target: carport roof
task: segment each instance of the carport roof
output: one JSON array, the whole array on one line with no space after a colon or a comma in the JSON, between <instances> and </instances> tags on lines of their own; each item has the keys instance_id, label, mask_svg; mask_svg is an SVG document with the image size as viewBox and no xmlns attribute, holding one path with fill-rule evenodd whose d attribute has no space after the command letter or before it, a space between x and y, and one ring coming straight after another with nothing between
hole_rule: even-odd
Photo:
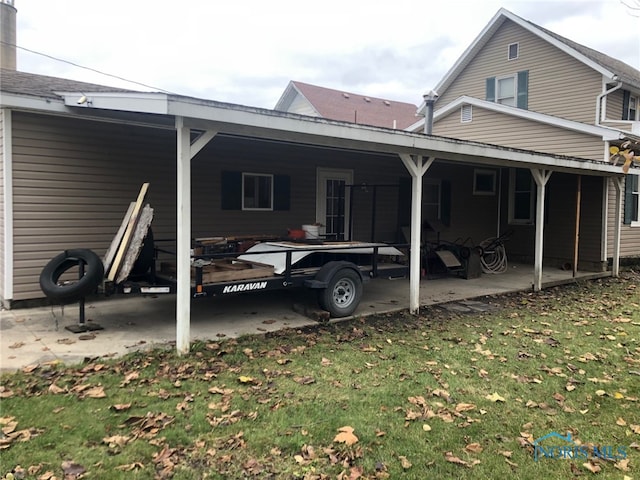
<instances>
[{"instance_id":1,"label":"carport roof","mask_svg":"<svg viewBox=\"0 0 640 480\"><path fill-rule=\"evenodd\" d=\"M174 123L179 117L186 127L196 130L332 148L391 154L409 154L468 163L498 166L517 166L525 168L537 168L595 175L621 175L620 168L608 163L572 157L530 151L470 141L325 119L166 93L133 91L20 72L2 70L0 107L18 110L37 111L104 121L145 123L150 126L174 129ZM85 103L77 103L81 97L86 97Z\"/></svg>"}]
</instances>

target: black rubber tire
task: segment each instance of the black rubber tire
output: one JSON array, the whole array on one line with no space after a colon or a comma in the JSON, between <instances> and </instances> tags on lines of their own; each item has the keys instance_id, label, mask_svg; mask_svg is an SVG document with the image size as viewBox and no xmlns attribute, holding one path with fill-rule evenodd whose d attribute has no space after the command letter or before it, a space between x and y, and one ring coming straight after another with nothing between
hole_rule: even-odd
<instances>
[{"instance_id":1,"label":"black rubber tire","mask_svg":"<svg viewBox=\"0 0 640 480\"><path fill-rule=\"evenodd\" d=\"M142 277L148 274L155 260L155 247L152 229L149 228L145 237L141 248L137 258L132 268L128 278L131 279Z\"/></svg>"},{"instance_id":2,"label":"black rubber tire","mask_svg":"<svg viewBox=\"0 0 640 480\"><path fill-rule=\"evenodd\" d=\"M329 312L332 317L339 318L345 317L351 315L355 310L361 301L363 288L362 284L362 280L359 274L351 268L342 268L336 272L328 283L327 287L318 292L318 301L321 308Z\"/></svg>"},{"instance_id":3,"label":"black rubber tire","mask_svg":"<svg viewBox=\"0 0 640 480\"><path fill-rule=\"evenodd\" d=\"M98 286L104 278L104 268L102 260L96 253L88 249L71 249L63 252L49 261L42 271L40 277L40 286L46 297L55 302L62 304L75 302L95 291ZM62 285L58 283L61 276L70 269L78 266L81 260L85 263L83 277L74 281L66 282Z\"/></svg>"}]
</instances>

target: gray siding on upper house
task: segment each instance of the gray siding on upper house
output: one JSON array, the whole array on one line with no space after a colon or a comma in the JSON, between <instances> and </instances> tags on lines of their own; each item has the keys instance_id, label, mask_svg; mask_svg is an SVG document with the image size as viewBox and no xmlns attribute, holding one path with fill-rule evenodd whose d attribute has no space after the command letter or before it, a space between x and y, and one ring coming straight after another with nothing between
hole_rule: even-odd
<instances>
[{"instance_id":1,"label":"gray siding on upper house","mask_svg":"<svg viewBox=\"0 0 640 480\"><path fill-rule=\"evenodd\" d=\"M471 61L453 82L445 92L439 92L441 96L436 105L436 109L464 95L485 99L485 80L490 77L513 75L526 69L529 73L528 109L534 111L580 122L593 124L595 120L596 97L602 90L602 79L601 75L567 54L510 21L506 21L496 32L483 48ZM519 59L507 60L507 50L510 43L519 43Z\"/></svg>"},{"instance_id":2,"label":"gray siding on upper house","mask_svg":"<svg viewBox=\"0 0 640 480\"><path fill-rule=\"evenodd\" d=\"M508 115L487 110L473 106L472 122L461 123L460 108L441 119L434 124L434 134L445 136L537 151L547 153L567 155L594 160L603 161L604 153L604 147L601 138Z\"/></svg>"}]
</instances>

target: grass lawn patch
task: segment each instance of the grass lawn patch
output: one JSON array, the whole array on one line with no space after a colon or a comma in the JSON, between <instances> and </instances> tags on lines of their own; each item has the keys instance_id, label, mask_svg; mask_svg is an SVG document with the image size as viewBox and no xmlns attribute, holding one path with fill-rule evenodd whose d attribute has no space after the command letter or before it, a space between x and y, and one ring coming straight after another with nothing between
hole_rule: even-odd
<instances>
[{"instance_id":1,"label":"grass lawn patch","mask_svg":"<svg viewBox=\"0 0 640 480\"><path fill-rule=\"evenodd\" d=\"M628 271L620 278L579 283L538 292L483 298L493 309L486 313L460 314L437 307L424 308L419 316L399 313L318 325L312 328L195 343L189 356L179 357L166 349L135 353L116 360L95 359L81 366L39 365L1 378L0 447L2 475L46 480L69 478L143 479L262 478L268 479L518 478L523 479L588 477L626 479L640 478L640 275Z\"/></svg>"}]
</instances>

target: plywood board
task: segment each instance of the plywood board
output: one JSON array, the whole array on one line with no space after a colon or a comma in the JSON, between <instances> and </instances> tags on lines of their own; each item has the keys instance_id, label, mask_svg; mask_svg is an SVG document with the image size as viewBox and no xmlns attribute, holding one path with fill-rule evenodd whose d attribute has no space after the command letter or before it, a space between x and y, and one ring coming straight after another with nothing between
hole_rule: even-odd
<instances>
[{"instance_id":1,"label":"plywood board","mask_svg":"<svg viewBox=\"0 0 640 480\"><path fill-rule=\"evenodd\" d=\"M128 223L122 240L119 245L118 250L107 277L109 281L114 281L120 268L125 255L128 249L137 224L139 215L150 183L144 183L141 188L131 216Z\"/></svg>"},{"instance_id":2,"label":"plywood board","mask_svg":"<svg viewBox=\"0 0 640 480\"><path fill-rule=\"evenodd\" d=\"M120 269L116 278L116 283L120 283L127 279L137 259L150 226L153 218L153 210L147 203L140 213L138 222Z\"/></svg>"},{"instance_id":3,"label":"plywood board","mask_svg":"<svg viewBox=\"0 0 640 480\"><path fill-rule=\"evenodd\" d=\"M110 246L105 255L103 261L104 271L108 272L111 267L113 259L121 242L132 213L135 206L135 202L131 202L125 215L118 231L112 241Z\"/></svg>"}]
</instances>

